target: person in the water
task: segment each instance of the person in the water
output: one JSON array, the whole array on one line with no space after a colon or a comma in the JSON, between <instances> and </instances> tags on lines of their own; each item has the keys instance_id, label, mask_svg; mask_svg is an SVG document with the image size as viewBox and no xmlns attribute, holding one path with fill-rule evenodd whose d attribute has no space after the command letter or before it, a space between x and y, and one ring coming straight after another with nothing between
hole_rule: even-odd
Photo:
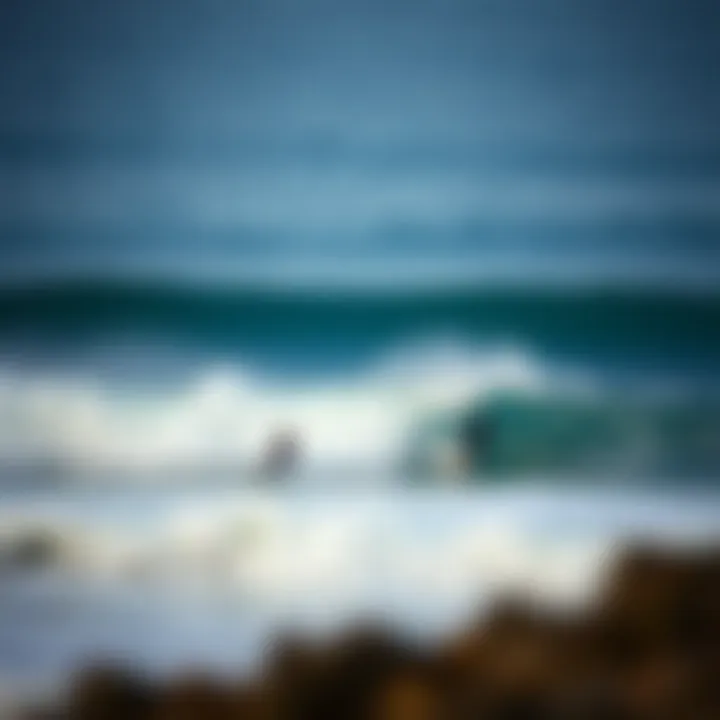
<instances>
[{"instance_id":1,"label":"person in the water","mask_svg":"<svg viewBox=\"0 0 720 720\"><path fill-rule=\"evenodd\" d=\"M492 442L492 435L490 422L488 417L477 411L471 411L461 420L458 437L460 460L462 472L468 477L476 475L489 467Z\"/></svg>"},{"instance_id":2,"label":"person in the water","mask_svg":"<svg viewBox=\"0 0 720 720\"><path fill-rule=\"evenodd\" d=\"M494 435L490 418L482 412L472 409L451 420L443 419L432 421L420 428L408 447L404 469L411 477L429 480L451 480L463 482L490 470L493 451Z\"/></svg>"},{"instance_id":3,"label":"person in the water","mask_svg":"<svg viewBox=\"0 0 720 720\"><path fill-rule=\"evenodd\" d=\"M285 429L271 435L262 455L259 468L260 475L267 480L280 480L285 479L297 469L300 463L301 457L300 443L297 435L293 430Z\"/></svg>"}]
</instances>

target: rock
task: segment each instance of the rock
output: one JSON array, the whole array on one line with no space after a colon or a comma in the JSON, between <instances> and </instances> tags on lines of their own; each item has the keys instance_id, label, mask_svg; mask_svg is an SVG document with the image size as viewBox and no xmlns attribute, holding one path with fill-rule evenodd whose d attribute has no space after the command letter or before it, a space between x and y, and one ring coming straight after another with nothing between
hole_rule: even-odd
<instances>
[{"instance_id":1,"label":"rock","mask_svg":"<svg viewBox=\"0 0 720 720\"><path fill-rule=\"evenodd\" d=\"M99 666L81 675L73 687L67 720L221 720L235 718L246 720L558 720L709 720L720 717L720 691L717 680L720 655L718 637L720 553L715 552L684 554L632 548L612 568L599 603L572 617L556 615L519 601L502 601L464 632L428 654L407 646L381 627L359 627L323 647L287 637L274 645L264 674L256 684L234 689L202 675L185 677L153 692L129 673Z\"/></svg>"},{"instance_id":2,"label":"rock","mask_svg":"<svg viewBox=\"0 0 720 720\"><path fill-rule=\"evenodd\" d=\"M155 694L150 687L133 673L120 668L104 665L99 665L89 668L78 675L72 684L68 700L67 715L68 720L126 720L131 717L135 720L151 720L154 707Z\"/></svg>"},{"instance_id":3,"label":"rock","mask_svg":"<svg viewBox=\"0 0 720 720\"><path fill-rule=\"evenodd\" d=\"M446 717L441 694L428 677L421 672L410 670L406 670L391 677L387 680L379 691L371 712L372 720L441 720Z\"/></svg>"},{"instance_id":4,"label":"rock","mask_svg":"<svg viewBox=\"0 0 720 720\"><path fill-rule=\"evenodd\" d=\"M209 677L202 674L198 674L178 679L172 682L164 691L158 701L156 710L152 716L152 720L232 720L237 716L237 702L231 690Z\"/></svg>"},{"instance_id":5,"label":"rock","mask_svg":"<svg viewBox=\"0 0 720 720\"><path fill-rule=\"evenodd\" d=\"M51 566L56 563L60 555L60 545L59 540L53 533L40 530L25 533L6 542L4 547L0 549L0 564L7 568L18 570L38 570Z\"/></svg>"},{"instance_id":6,"label":"rock","mask_svg":"<svg viewBox=\"0 0 720 720\"><path fill-rule=\"evenodd\" d=\"M696 651L709 645L716 647L720 637L720 552L666 553L638 547L626 551L616 564L608 582L600 615L608 629L623 637L627 651L633 648L663 645L669 645L678 650Z\"/></svg>"}]
</instances>

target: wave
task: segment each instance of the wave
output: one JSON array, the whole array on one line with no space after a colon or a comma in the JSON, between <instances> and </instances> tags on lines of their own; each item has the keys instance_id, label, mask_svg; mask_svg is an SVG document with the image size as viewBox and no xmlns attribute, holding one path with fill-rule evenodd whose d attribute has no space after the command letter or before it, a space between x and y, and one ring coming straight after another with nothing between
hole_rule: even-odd
<instances>
[{"instance_id":1,"label":"wave","mask_svg":"<svg viewBox=\"0 0 720 720\"><path fill-rule=\"evenodd\" d=\"M258 367L279 369L283 374L292 369L358 369L378 354L415 338L448 332L474 343L512 342L556 355L572 355L604 362L609 360L670 366L682 362L694 368L716 368L720 353L720 294L669 287L594 286L463 283L434 286L351 289L273 285L190 284L137 279L133 281L73 282L0 287L0 357L20 358L24 363L69 355L75 363L80 355L142 347L165 347L174 355L207 361L221 358L254 362Z\"/></svg>"},{"instance_id":2,"label":"wave","mask_svg":"<svg viewBox=\"0 0 720 720\"><path fill-rule=\"evenodd\" d=\"M268 443L277 432L291 429L299 439L303 461L300 476L350 479L354 472L367 483L386 476L446 477L445 456L453 450L466 417L480 416L492 433L492 444L473 473L493 477L544 473L577 476L716 476L720 468L720 398L707 393L699 395L686 387L647 383L615 386L595 373L551 364L523 350L508 346L475 346L439 339L411 344L377 362L364 372L339 378L282 382L233 365L209 365L181 384L136 387L111 384L85 375L39 374L7 368L0 373L0 463L6 467L39 467L67 471L77 476L119 472L130 475L178 478L184 472L207 480L210 474L228 468L236 480L251 479Z\"/></svg>"},{"instance_id":3,"label":"wave","mask_svg":"<svg viewBox=\"0 0 720 720\"><path fill-rule=\"evenodd\" d=\"M294 428L301 435L304 454L311 465L326 464L388 465L397 459L411 425L426 412L457 405L499 387L531 388L542 382L542 371L527 358L513 350L465 351L449 343L432 344L395 353L365 374L340 380L284 385L233 367L209 366L184 385L167 389L146 388L132 393L88 379L58 375L36 375L6 369L0 376L0 460L17 465L40 461L78 470L120 469L146 469L231 466L248 467L259 457L265 442L279 428Z\"/></svg>"}]
</instances>

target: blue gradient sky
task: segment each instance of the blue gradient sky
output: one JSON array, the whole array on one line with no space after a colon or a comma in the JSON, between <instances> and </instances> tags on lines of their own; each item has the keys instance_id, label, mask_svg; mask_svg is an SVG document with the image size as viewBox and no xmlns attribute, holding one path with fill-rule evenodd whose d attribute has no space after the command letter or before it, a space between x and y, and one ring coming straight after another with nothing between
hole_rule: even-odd
<instances>
[{"instance_id":1,"label":"blue gradient sky","mask_svg":"<svg viewBox=\"0 0 720 720\"><path fill-rule=\"evenodd\" d=\"M192 275L246 273L255 268L324 270L328 275L441 269L454 272L587 275L631 273L715 278L720 272L720 12L714 2L646 0L444 0L328 2L321 0L37 0L4 1L0 9L0 247L4 279L39 274L157 271Z\"/></svg>"}]
</instances>

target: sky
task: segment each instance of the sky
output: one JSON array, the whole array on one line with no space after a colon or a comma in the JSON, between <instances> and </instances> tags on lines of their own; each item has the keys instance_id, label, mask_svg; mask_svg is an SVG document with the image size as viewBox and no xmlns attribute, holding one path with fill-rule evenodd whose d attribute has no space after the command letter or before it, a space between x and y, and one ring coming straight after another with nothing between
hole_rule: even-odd
<instances>
[{"instance_id":1,"label":"sky","mask_svg":"<svg viewBox=\"0 0 720 720\"><path fill-rule=\"evenodd\" d=\"M720 10L715 2L695 0L364 0L3 0L0 15L0 279L45 275L155 272L242 274L252 268L326 268L330 276L364 267L391 274L421 267L535 274L561 269L567 272L714 275L720 263Z\"/></svg>"}]
</instances>

